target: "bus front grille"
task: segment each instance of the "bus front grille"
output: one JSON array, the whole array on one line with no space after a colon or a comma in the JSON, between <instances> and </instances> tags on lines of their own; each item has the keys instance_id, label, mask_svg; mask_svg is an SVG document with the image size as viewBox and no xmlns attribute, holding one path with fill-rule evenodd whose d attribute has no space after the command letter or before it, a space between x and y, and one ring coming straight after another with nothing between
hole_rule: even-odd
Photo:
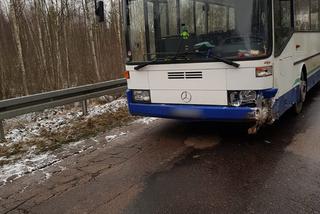
<instances>
[{"instance_id":1,"label":"bus front grille","mask_svg":"<svg viewBox=\"0 0 320 214\"><path fill-rule=\"evenodd\" d=\"M168 79L184 79L185 77L185 72L168 72Z\"/></svg>"},{"instance_id":2,"label":"bus front grille","mask_svg":"<svg viewBox=\"0 0 320 214\"><path fill-rule=\"evenodd\" d=\"M203 76L202 72L168 72L168 79L202 79L203 77Z\"/></svg>"}]
</instances>

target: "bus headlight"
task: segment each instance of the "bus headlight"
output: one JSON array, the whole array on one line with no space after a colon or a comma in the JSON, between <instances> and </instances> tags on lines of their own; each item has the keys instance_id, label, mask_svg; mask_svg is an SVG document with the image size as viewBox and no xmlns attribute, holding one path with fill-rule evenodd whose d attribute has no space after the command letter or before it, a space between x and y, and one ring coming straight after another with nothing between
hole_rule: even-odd
<instances>
[{"instance_id":1,"label":"bus headlight","mask_svg":"<svg viewBox=\"0 0 320 214\"><path fill-rule=\"evenodd\" d=\"M230 92L229 95L229 105L236 107L239 107L241 104L239 93L238 91L233 91L235 92Z\"/></svg>"},{"instance_id":2,"label":"bus headlight","mask_svg":"<svg viewBox=\"0 0 320 214\"><path fill-rule=\"evenodd\" d=\"M148 90L134 90L133 93L133 98L134 102L150 103L151 102L150 91Z\"/></svg>"},{"instance_id":3,"label":"bus headlight","mask_svg":"<svg viewBox=\"0 0 320 214\"><path fill-rule=\"evenodd\" d=\"M249 91L241 91L240 94L240 99L243 105L244 104L251 103L255 103L257 96L257 95L256 91L252 91L253 90Z\"/></svg>"},{"instance_id":4,"label":"bus headlight","mask_svg":"<svg viewBox=\"0 0 320 214\"><path fill-rule=\"evenodd\" d=\"M229 105L236 107L243 105L255 104L256 103L257 95L256 91L250 90L246 90L244 91L235 91L229 92Z\"/></svg>"},{"instance_id":5,"label":"bus headlight","mask_svg":"<svg viewBox=\"0 0 320 214\"><path fill-rule=\"evenodd\" d=\"M267 66L265 67L257 67L256 70L256 77L265 77L272 76L273 74L273 67L271 66Z\"/></svg>"}]
</instances>

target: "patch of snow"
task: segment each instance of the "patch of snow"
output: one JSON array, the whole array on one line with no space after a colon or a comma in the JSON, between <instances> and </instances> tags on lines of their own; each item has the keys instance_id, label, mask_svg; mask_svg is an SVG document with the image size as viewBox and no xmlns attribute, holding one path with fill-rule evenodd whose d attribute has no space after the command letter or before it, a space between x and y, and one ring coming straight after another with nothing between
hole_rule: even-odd
<instances>
[{"instance_id":1,"label":"patch of snow","mask_svg":"<svg viewBox=\"0 0 320 214\"><path fill-rule=\"evenodd\" d=\"M141 118L133 122L136 123L144 124L148 125L153 122L157 120L158 120L158 118L150 117L145 117Z\"/></svg>"},{"instance_id":2,"label":"patch of snow","mask_svg":"<svg viewBox=\"0 0 320 214\"><path fill-rule=\"evenodd\" d=\"M82 140L80 141L69 144L69 147L75 147L79 145L80 145L86 141Z\"/></svg>"},{"instance_id":3,"label":"patch of snow","mask_svg":"<svg viewBox=\"0 0 320 214\"><path fill-rule=\"evenodd\" d=\"M99 141L93 137L91 138L90 139L97 143L99 143Z\"/></svg>"},{"instance_id":4,"label":"patch of snow","mask_svg":"<svg viewBox=\"0 0 320 214\"><path fill-rule=\"evenodd\" d=\"M120 132L119 134L115 135L110 135L105 137L105 138L107 142L108 143L112 141L128 134L128 132Z\"/></svg>"},{"instance_id":5,"label":"patch of snow","mask_svg":"<svg viewBox=\"0 0 320 214\"><path fill-rule=\"evenodd\" d=\"M128 134L128 132L122 132L118 135L121 136L123 136Z\"/></svg>"},{"instance_id":6,"label":"patch of snow","mask_svg":"<svg viewBox=\"0 0 320 214\"><path fill-rule=\"evenodd\" d=\"M114 140L119 136L117 135L108 135L110 136L106 136L105 138L108 143Z\"/></svg>"},{"instance_id":7,"label":"patch of snow","mask_svg":"<svg viewBox=\"0 0 320 214\"><path fill-rule=\"evenodd\" d=\"M19 192L22 193L30 186L24 186L22 190Z\"/></svg>"},{"instance_id":8,"label":"patch of snow","mask_svg":"<svg viewBox=\"0 0 320 214\"><path fill-rule=\"evenodd\" d=\"M51 173L45 172L45 179L47 180L53 175Z\"/></svg>"},{"instance_id":9,"label":"patch of snow","mask_svg":"<svg viewBox=\"0 0 320 214\"><path fill-rule=\"evenodd\" d=\"M127 101L125 98L121 98L113 101L112 102L101 105L97 105L89 109L88 113L89 113L88 117L91 117L103 114L109 112L115 112L119 109L127 106Z\"/></svg>"},{"instance_id":10,"label":"patch of snow","mask_svg":"<svg viewBox=\"0 0 320 214\"><path fill-rule=\"evenodd\" d=\"M59 166L60 171L65 171L67 168L64 166Z\"/></svg>"},{"instance_id":11,"label":"patch of snow","mask_svg":"<svg viewBox=\"0 0 320 214\"><path fill-rule=\"evenodd\" d=\"M22 159L14 163L5 165L0 168L0 183L4 184L8 182L13 182L11 181L15 180L28 173L31 173L39 169L41 169L54 163L58 160L55 155L47 153L38 155L32 154L34 153L29 153ZM50 176L46 174L46 177Z\"/></svg>"}]
</instances>

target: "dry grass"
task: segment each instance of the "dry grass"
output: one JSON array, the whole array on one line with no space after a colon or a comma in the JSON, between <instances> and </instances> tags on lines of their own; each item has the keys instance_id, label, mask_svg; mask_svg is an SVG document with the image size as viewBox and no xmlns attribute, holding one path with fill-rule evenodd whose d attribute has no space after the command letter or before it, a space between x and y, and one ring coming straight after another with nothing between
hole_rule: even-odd
<instances>
[{"instance_id":1,"label":"dry grass","mask_svg":"<svg viewBox=\"0 0 320 214\"><path fill-rule=\"evenodd\" d=\"M8 160L0 160L0 166L2 166L9 163L11 162Z\"/></svg>"},{"instance_id":2,"label":"dry grass","mask_svg":"<svg viewBox=\"0 0 320 214\"><path fill-rule=\"evenodd\" d=\"M94 136L95 136L99 133L104 132L113 128L127 124L129 121L133 120L133 117L129 115L126 107L121 108L116 112L109 112L87 120L81 120L75 121L72 127L64 128L55 132L50 132L46 130L42 130L40 138L26 142L30 146L36 146L39 152L51 151L61 147L62 145L88 138Z\"/></svg>"},{"instance_id":3,"label":"dry grass","mask_svg":"<svg viewBox=\"0 0 320 214\"><path fill-rule=\"evenodd\" d=\"M16 120L13 122L6 122L5 127L5 132L9 131L7 130L17 129L21 129L25 126L24 124L28 123L28 121L24 119L20 119L22 120Z\"/></svg>"},{"instance_id":4,"label":"dry grass","mask_svg":"<svg viewBox=\"0 0 320 214\"><path fill-rule=\"evenodd\" d=\"M9 148L5 146L0 146L0 157L6 156L7 153L8 155L8 150Z\"/></svg>"},{"instance_id":5,"label":"dry grass","mask_svg":"<svg viewBox=\"0 0 320 214\"><path fill-rule=\"evenodd\" d=\"M116 127L122 126L128 124L128 122L132 121L135 117L129 115L127 108L124 107L119 109L115 112L109 112L89 119L81 118L78 119L73 122L72 126L62 128L57 131L53 132L46 130L42 130L40 136L36 137L31 140L26 141L15 144L9 148L5 147L0 147L0 157L5 157L9 158L11 156L25 153L30 147L35 146L37 154L48 151L53 151L68 143L74 142L92 137ZM0 166L6 163L8 163L5 161L0 162Z\"/></svg>"},{"instance_id":6,"label":"dry grass","mask_svg":"<svg viewBox=\"0 0 320 214\"><path fill-rule=\"evenodd\" d=\"M4 146L0 146L0 157L3 157L10 158L11 156L21 154L27 151L28 150L25 150L23 145L22 144L18 144L10 147ZM3 159L5 160L0 160L0 166L2 166L9 163L15 159L8 160L10 159Z\"/></svg>"},{"instance_id":7,"label":"dry grass","mask_svg":"<svg viewBox=\"0 0 320 214\"><path fill-rule=\"evenodd\" d=\"M10 147L4 146L2 146L0 148L0 157L7 157L7 158L13 155L19 154L24 152L27 150L25 150L23 145L21 144L15 144Z\"/></svg>"}]
</instances>

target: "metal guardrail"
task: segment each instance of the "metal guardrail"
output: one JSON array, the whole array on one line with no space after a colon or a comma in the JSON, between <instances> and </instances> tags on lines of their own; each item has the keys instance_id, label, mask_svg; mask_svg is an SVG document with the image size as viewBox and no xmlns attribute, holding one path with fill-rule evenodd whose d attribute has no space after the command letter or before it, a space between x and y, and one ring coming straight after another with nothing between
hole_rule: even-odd
<instances>
[{"instance_id":1,"label":"metal guardrail","mask_svg":"<svg viewBox=\"0 0 320 214\"><path fill-rule=\"evenodd\" d=\"M41 111L47 109L77 102L82 102L82 110L84 115L87 114L87 99L95 98L109 94L116 94L125 91L127 87L126 79L119 79L115 80L88 85L66 89L49 92L11 99L0 101L0 141L4 140L5 138L4 128L3 124L4 120L28 113Z\"/></svg>"}]
</instances>

